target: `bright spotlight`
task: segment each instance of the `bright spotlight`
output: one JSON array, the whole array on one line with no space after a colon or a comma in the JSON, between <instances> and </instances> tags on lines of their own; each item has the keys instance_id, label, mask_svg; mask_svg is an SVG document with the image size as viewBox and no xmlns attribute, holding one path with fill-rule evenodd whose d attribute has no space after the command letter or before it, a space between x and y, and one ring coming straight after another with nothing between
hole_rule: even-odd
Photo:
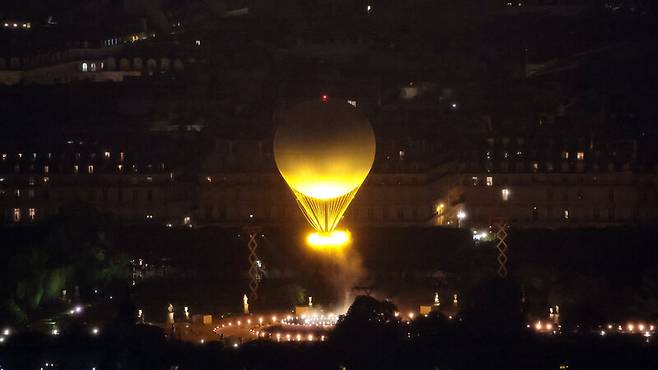
<instances>
[{"instance_id":1,"label":"bright spotlight","mask_svg":"<svg viewBox=\"0 0 658 370\"><path fill-rule=\"evenodd\" d=\"M308 235L306 240L309 246L315 249L321 250L332 249L339 249L345 246L350 243L351 239L351 233L348 231L344 231L336 230L328 233L318 232L312 233Z\"/></svg>"}]
</instances>

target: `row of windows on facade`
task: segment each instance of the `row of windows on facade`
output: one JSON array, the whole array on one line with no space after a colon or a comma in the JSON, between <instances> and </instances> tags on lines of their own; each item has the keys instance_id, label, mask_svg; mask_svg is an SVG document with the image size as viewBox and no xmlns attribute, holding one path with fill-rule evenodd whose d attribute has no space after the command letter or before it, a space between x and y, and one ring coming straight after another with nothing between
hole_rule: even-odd
<instances>
[{"instance_id":1,"label":"row of windows on facade","mask_svg":"<svg viewBox=\"0 0 658 370\"><path fill-rule=\"evenodd\" d=\"M132 43L147 39L150 37L156 37L156 33L147 34L142 32L135 34L130 34L125 36L119 37L114 37L103 41L103 46L108 47L115 46L121 44L128 43Z\"/></svg>"},{"instance_id":2,"label":"row of windows on facade","mask_svg":"<svg viewBox=\"0 0 658 370\"><path fill-rule=\"evenodd\" d=\"M572 213L570 209L562 209L560 213L560 218L567 221L573 218ZM533 206L531 210L531 221L538 221L540 218L538 207ZM599 220L601 217L601 210L598 208L592 208L592 218L595 220ZM608 208L608 220L616 220L616 215L615 208ZM553 208L547 208L546 212L549 219L553 216Z\"/></svg>"},{"instance_id":3,"label":"row of windows on facade","mask_svg":"<svg viewBox=\"0 0 658 370\"><path fill-rule=\"evenodd\" d=\"M117 63L113 58L106 61L84 61L80 63L80 72L89 72L112 71L117 70ZM145 65L147 69L152 70L159 69L163 71L168 71L172 69L177 70L184 70L184 63L179 59L174 59L173 64L169 58L161 58L158 67L158 62L154 59L147 59ZM141 58L135 58L132 62L125 58L119 60L118 66L121 71L137 70L141 70L144 68L144 64Z\"/></svg>"},{"instance_id":4,"label":"row of windows on facade","mask_svg":"<svg viewBox=\"0 0 658 370\"><path fill-rule=\"evenodd\" d=\"M71 173L75 174L84 173L90 174L94 174L96 169L95 165L89 165L83 166L75 164L70 167ZM110 167L118 172L122 172L126 169L130 169L131 171L135 173L139 172L139 167L135 164L129 166L121 164L117 165L112 167ZM17 164L13 166L13 173L21 173L25 167L21 167L21 165ZM44 165L42 170L45 175L51 173L51 165ZM27 167L27 171L28 173L37 171L33 164ZM149 172L153 172L153 165L147 165L146 168L147 173ZM106 166L100 166L101 170L106 170L109 168ZM162 163L159 169L162 170L165 168L164 163ZM148 176L149 182L153 179ZM63 168L59 167L60 171Z\"/></svg>"},{"instance_id":5,"label":"row of windows on facade","mask_svg":"<svg viewBox=\"0 0 658 370\"><path fill-rule=\"evenodd\" d=\"M36 186L40 181L43 185L47 185L51 183L50 177L44 176L38 180L34 177L28 177L27 182L27 186ZM140 182L138 178L133 175L130 179L130 184L136 185ZM152 176L145 176L143 180L147 183L152 183L154 179ZM0 185L7 183L7 179L4 177L0 177ZM173 181L174 176L172 171L169 174L169 181ZM23 183L23 181L14 181L13 184L19 183ZM89 173L93 175L93 170ZM4 189L0 189L1 192Z\"/></svg>"},{"instance_id":6,"label":"row of windows on facade","mask_svg":"<svg viewBox=\"0 0 658 370\"><path fill-rule=\"evenodd\" d=\"M24 159L29 159L33 162L35 162L43 157L43 159L52 160L53 156L52 152L45 153L40 155L36 152L29 153L16 152L14 158L19 161ZM0 153L0 159L4 162L8 160L13 156L8 153ZM105 159L111 159L112 155L111 151L105 151L99 155ZM118 159L121 163L125 161L125 152L119 152ZM92 151L89 155L89 160L95 160L98 154ZM73 155L76 160L80 160L82 157L82 153L77 152ZM61 158L65 158L65 154L61 154Z\"/></svg>"},{"instance_id":7,"label":"row of windows on facade","mask_svg":"<svg viewBox=\"0 0 658 370\"><path fill-rule=\"evenodd\" d=\"M412 208L410 214L402 208L392 209L383 206L381 213L382 217L387 220L419 220L419 212L418 208ZM260 215L250 211L245 217L250 219L259 218L270 219L280 217L298 216L300 211L296 208L284 208L278 209L274 208L271 210L266 210ZM224 220L228 219L229 210L225 208L212 208L208 207L205 211L205 219L217 219ZM353 208L347 216L353 218L363 218L364 215L368 220L378 219L374 208L367 208L365 213L363 209Z\"/></svg>"},{"instance_id":8,"label":"row of windows on facade","mask_svg":"<svg viewBox=\"0 0 658 370\"><path fill-rule=\"evenodd\" d=\"M586 221L587 220L592 220L599 221L606 216L608 221L613 221L617 219L616 210L615 208L607 208L607 214L603 213L601 208L594 208L588 209L592 212L585 214L581 212L580 216L574 214L571 209L567 208L558 209L557 213L553 212L556 211L551 207L545 208L545 214L540 213L540 209L536 206L532 206L529 211L529 220L534 222L542 220L549 220L574 221L578 219ZM486 220L488 218L489 212L485 212L481 214L475 208L471 217L475 220L481 219L483 216ZM512 221L514 221L515 217L511 217ZM588 210L584 209L582 210L586 211Z\"/></svg>"},{"instance_id":9,"label":"row of windows on facade","mask_svg":"<svg viewBox=\"0 0 658 370\"><path fill-rule=\"evenodd\" d=\"M19 189L15 189L12 193L14 198L19 199L24 197L27 199L36 199L36 193L34 189L29 189L24 192ZM145 196L140 197L141 190L132 190L132 200L137 201L140 199L145 199L149 202L153 201L153 190L145 190ZM110 196L109 192L107 189L103 189L99 198L103 201L110 201ZM97 200L97 192L90 191L86 193L87 195L87 200L92 201ZM116 193L116 200L120 202L124 200L124 191L120 189ZM41 194L41 198L45 200L51 199L51 192L47 191L43 191ZM6 190L0 189L0 200L7 199L9 194ZM80 195L80 192L76 193Z\"/></svg>"},{"instance_id":10,"label":"row of windows on facade","mask_svg":"<svg viewBox=\"0 0 658 370\"><path fill-rule=\"evenodd\" d=\"M12 222L33 221L37 220L38 216L38 210L35 208L29 208L25 209L17 208L12 208L11 211L11 218ZM182 225L191 225L191 217L185 216L182 220ZM146 212L145 219L149 220L153 220L153 214Z\"/></svg>"},{"instance_id":11,"label":"row of windows on facade","mask_svg":"<svg viewBox=\"0 0 658 370\"><path fill-rule=\"evenodd\" d=\"M620 170L631 170L631 161L619 162L610 161L601 163L590 163L589 165L582 161L579 161L574 164L565 161L560 163L557 167L554 163L549 161L542 164L538 162L532 162L529 170L533 173L546 172L551 173L559 170L561 172L584 172L588 170L593 172L597 172L605 170L612 172ZM496 163L489 161L483 163L475 161L468 162L469 166L473 171L484 167L487 172L506 172L513 171L523 173L528 171L525 162L502 162ZM646 166L639 164L641 169Z\"/></svg>"},{"instance_id":12,"label":"row of windows on facade","mask_svg":"<svg viewBox=\"0 0 658 370\"><path fill-rule=\"evenodd\" d=\"M22 209L20 208L13 208L12 213L12 221L15 222L19 222L23 221L24 214ZM37 212L36 208L29 208L27 209L27 213L26 215L28 220L32 221L36 220L37 216Z\"/></svg>"},{"instance_id":13,"label":"row of windows on facade","mask_svg":"<svg viewBox=\"0 0 658 370\"><path fill-rule=\"evenodd\" d=\"M224 185L224 184L233 185L251 185L274 184L281 184L280 178L277 176L263 176L259 177L253 176L243 177L239 178L235 177L228 178L225 176L219 178L212 176L206 176L204 182L209 184L218 183ZM364 186L373 185L419 185L420 179L416 176L397 177L393 178L384 176L369 176L363 183Z\"/></svg>"},{"instance_id":14,"label":"row of windows on facade","mask_svg":"<svg viewBox=\"0 0 658 370\"><path fill-rule=\"evenodd\" d=\"M2 21L2 26L7 29L25 29L23 30L31 29L31 22L10 21L4 21L3 23Z\"/></svg>"},{"instance_id":15,"label":"row of windows on facade","mask_svg":"<svg viewBox=\"0 0 658 370\"><path fill-rule=\"evenodd\" d=\"M585 152L581 151L577 151L575 154L575 158L579 161L583 161L585 158ZM562 151L560 157L564 160L569 160L572 155L570 151ZM484 153L484 158L488 160L494 159L494 154L491 150ZM509 159L513 156L510 152L506 151L502 153L504 159ZM518 157L523 157L524 153L523 151L516 151L514 154Z\"/></svg>"},{"instance_id":16,"label":"row of windows on facade","mask_svg":"<svg viewBox=\"0 0 658 370\"><path fill-rule=\"evenodd\" d=\"M508 188L501 188L501 200L506 201L510 200L511 194L511 190ZM552 189L546 189L546 199L550 201L554 199L554 193ZM608 201L615 201L615 194L614 190L610 189L608 193ZM582 189L577 190L577 200L584 200L584 193ZM565 191L562 194L562 201L569 201L569 193ZM641 195L645 193L640 192Z\"/></svg>"},{"instance_id":17,"label":"row of windows on facade","mask_svg":"<svg viewBox=\"0 0 658 370\"><path fill-rule=\"evenodd\" d=\"M543 179L535 177L516 177L512 176L511 178L500 176L495 180L494 176L486 176L482 177L476 176L472 176L469 181L468 177L463 179L464 185L481 186L486 186L491 187L495 185L501 185L529 183L537 184L538 183L546 183L558 185L581 184L585 184L585 177L581 176L575 177L571 177L565 176L560 178L553 176ZM642 184L649 185L658 185L658 177L642 176L635 176L632 180L623 182L623 183L640 185ZM607 177L592 176L590 184L601 185L609 182ZM554 181L548 181L548 179L552 179Z\"/></svg>"}]
</instances>

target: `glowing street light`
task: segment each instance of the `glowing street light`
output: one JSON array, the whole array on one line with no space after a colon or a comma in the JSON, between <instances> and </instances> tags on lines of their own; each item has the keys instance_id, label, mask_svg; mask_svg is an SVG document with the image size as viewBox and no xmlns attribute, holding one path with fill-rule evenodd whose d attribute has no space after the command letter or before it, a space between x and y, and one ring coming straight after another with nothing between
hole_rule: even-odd
<instances>
[{"instance_id":1,"label":"glowing street light","mask_svg":"<svg viewBox=\"0 0 658 370\"><path fill-rule=\"evenodd\" d=\"M461 228L461 224L462 222L466 217L466 213L462 210L461 210L457 213L458 223L458 228Z\"/></svg>"}]
</instances>

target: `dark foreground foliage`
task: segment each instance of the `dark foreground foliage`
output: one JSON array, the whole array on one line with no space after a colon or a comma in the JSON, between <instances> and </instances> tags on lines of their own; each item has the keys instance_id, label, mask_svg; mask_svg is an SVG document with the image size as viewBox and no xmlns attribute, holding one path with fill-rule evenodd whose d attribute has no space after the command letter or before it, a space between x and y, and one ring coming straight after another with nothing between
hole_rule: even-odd
<instances>
[{"instance_id":1,"label":"dark foreground foliage","mask_svg":"<svg viewBox=\"0 0 658 370\"><path fill-rule=\"evenodd\" d=\"M91 339L80 329L72 327L57 337L27 333L14 336L0 348L1 365L6 369L41 368L45 362L55 363L59 369L172 369L256 369L548 369L604 369L655 369L658 365L658 353L656 346L639 337L601 337L590 335L537 336L521 329L520 314L506 314L507 310L522 309L520 303L513 308L518 292L513 283L493 279L478 288L489 292L461 316L450 319L435 311L408 323L395 316L396 308L392 303L363 296L357 298L346 315L339 322L329 341L322 343L275 343L267 341L254 341L235 348L214 341L203 345L169 341L162 330L149 326L131 324L129 300L120 305L119 313L109 329L100 337ZM497 300L502 309L495 309Z\"/></svg>"}]
</instances>

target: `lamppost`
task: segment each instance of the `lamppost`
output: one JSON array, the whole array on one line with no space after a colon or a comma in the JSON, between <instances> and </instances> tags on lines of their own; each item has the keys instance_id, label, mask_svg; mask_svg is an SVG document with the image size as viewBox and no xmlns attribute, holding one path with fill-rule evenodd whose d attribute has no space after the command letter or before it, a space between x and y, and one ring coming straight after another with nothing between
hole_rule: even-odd
<instances>
[{"instance_id":1,"label":"lamppost","mask_svg":"<svg viewBox=\"0 0 658 370\"><path fill-rule=\"evenodd\" d=\"M461 224L462 222L466 217L466 213L464 211L460 210L457 214L458 222L458 228L461 228Z\"/></svg>"}]
</instances>

